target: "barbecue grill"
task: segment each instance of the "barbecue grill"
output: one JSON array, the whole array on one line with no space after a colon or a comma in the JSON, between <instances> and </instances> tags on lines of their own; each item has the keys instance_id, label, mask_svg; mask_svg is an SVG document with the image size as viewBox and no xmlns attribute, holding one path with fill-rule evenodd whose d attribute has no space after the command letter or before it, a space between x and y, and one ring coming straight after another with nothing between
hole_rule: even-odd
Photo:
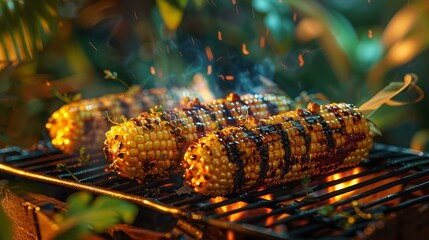
<instances>
[{"instance_id":1,"label":"barbecue grill","mask_svg":"<svg viewBox=\"0 0 429 240\"><path fill-rule=\"evenodd\" d=\"M1 177L10 181L14 179L29 180L33 183L43 184L43 194L61 201L72 192L80 190L117 197L137 203L140 207L139 215L133 227L160 233L169 233L171 238L200 239L222 239L226 238L243 239L292 239L327 238L346 239L350 238L369 239L412 237L413 239L427 237L427 209L429 201L429 154L381 144L375 144L367 159L358 167L343 169L326 176L320 176L263 189L245 194L214 198L206 197L195 193L183 184L179 175L156 182L141 183L120 177L113 173L105 170L109 164L101 153L92 153L90 162L84 164L79 162L77 156L66 155L45 144L40 144L38 150L28 151L13 147L1 150ZM58 163L66 164L73 175L56 167Z\"/></svg>"}]
</instances>

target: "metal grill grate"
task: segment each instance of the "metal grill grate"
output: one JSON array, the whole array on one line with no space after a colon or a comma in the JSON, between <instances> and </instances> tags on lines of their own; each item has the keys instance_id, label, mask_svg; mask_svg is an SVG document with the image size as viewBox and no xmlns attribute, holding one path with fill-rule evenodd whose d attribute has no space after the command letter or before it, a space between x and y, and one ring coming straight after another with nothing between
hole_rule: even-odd
<instances>
[{"instance_id":1,"label":"metal grill grate","mask_svg":"<svg viewBox=\"0 0 429 240\"><path fill-rule=\"evenodd\" d=\"M428 154L414 152L410 150L376 144L367 160L358 167L341 170L328 176L313 177L307 185L299 181L268 188L245 194L212 199L194 193L182 185L180 177L142 184L118 176L114 173L105 171L108 164L101 153L92 154L90 163L83 164L79 163L77 156L68 156L49 148L38 151L22 151L16 148L3 149L0 155L6 165L42 176L50 176L59 179L74 181L70 174L55 167L59 163L64 163L80 182L98 188L121 193L126 196L136 196L141 199L173 209L169 212L178 220L174 230L193 238L216 238L220 236L244 236L258 238L262 237L283 239L343 237L347 238L370 234L383 227L386 220L406 209L413 209L429 201L429 158ZM15 174L2 169L5 172Z\"/></svg>"}]
</instances>

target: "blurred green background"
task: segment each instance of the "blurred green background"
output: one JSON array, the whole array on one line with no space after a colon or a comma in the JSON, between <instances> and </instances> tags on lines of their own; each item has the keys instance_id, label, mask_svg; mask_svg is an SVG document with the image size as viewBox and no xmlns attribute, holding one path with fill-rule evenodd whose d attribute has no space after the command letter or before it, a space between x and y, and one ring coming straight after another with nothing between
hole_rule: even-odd
<instances>
[{"instance_id":1,"label":"blurred green background","mask_svg":"<svg viewBox=\"0 0 429 240\"><path fill-rule=\"evenodd\" d=\"M137 84L145 87L188 86L195 74L200 73L207 79L214 94L221 97L232 90L241 93L255 91L274 86L295 98L303 92L324 94L332 101L345 101L360 105L391 81L403 81L405 74L414 73L420 78L418 84L426 93L428 89L429 64L429 5L426 0L407 1L337 0L323 1L295 0L255 0L251 1L229 0L158 0L154 1L84 0L0 0L0 147L16 145L28 148L34 147L37 142L48 138L44 126L49 115L64 103L53 93L81 95L85 98L100 96L107 93L125 91L126 87L118 81L104 78L104 69L114 72L129 85ZM375 141L428 151L429 128L428 99L400 107L384 106L371 117L384 134ZM416 98L415 92L407 91L397 99L408 101Z\"/></svg>"}]
</instances>

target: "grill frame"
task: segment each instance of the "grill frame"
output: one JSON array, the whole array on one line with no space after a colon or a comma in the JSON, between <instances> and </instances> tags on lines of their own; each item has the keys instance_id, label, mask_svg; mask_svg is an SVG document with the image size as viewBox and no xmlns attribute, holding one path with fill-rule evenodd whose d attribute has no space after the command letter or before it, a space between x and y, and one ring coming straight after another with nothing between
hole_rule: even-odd
<instances>
[{"instance_id":1,"label":"grill frame","mask_svg":"<svg viewBox=\"0 0 429 240\"><path fill-rule=\"evenodd\" d=\"M225 200L218 203L208 202L209 198L193 193L189 195L189 189L183 188L181 178L167 179L162 181L139 184L135 181L122 178L113 173L104 171L108 164L101 153L92 153L90 162L84 165L78 162L78 156L65 155L53 148L48 144L39 144L38 151L27 151L14 147L0 150L0 171L7 174L6 178L12 176L75 190L81 190L128 200L138 204L142 208L166 215L172 216L176 220L174 229L192 238L217 238L209 235L219 229L224 233L228 231L256 238L287 239L301 237L309 237L308 232L332 229L335 234L328 237L352 237L386 219L358 219L357 223L338 234L338 222L333 222L331 217L320 215L317 207L304 209L316 203L309 201L294 202L306 196L306 191L299 181L271 187L255 192L230 196ZM329 187L360 177L381 171L392 170L386 173L337 191L333 193L324 193L316 197L322 202L336 195L376 183L382 180L397 176L402 176L399 181L390 182L332 204L335 210L367 195L373 194L399 184L407 184L429 175L429 154L402 148L380 144L375 144L367 160L362 163L361 167L368 169L358 174L327 182L323 181L327 176L318 176L313 178L307 190L317 193ZM429 202L429 191L425 195L413 197L409 200L401 202L395 207L374 210L373 215L378 211L388 217L391 212L395 214L411 207ZM429 177L424 182L377 200L379 204L390 201L418 191L428 190L429 182ZM273 209L271 211L234 222L224 219L233 213L263 208ZM215 210L241 200L249 204L243 208L236 209L223 213L216 212ZM269 225L270 229L254 222L267 221L268 217L289 212L290 217L277 220ZM352 215L356 211L366 211L378 204L371 203L357 208L343 207L342 212ZM55 167L59 163L65 163L81 182L76 182L69 173L62 172ZM288 226L296 221L307 221L312 224L294 229ZM274 200L266 200L260 197L269 193L274 195ZM278 230L278 226L287 226L287 232L285 227L279 233L273 230ZM351 168L339 170L335 173L345 172ZM402 177L404 173L409 173L411 177ZM292 202L288 205L284 205L288 201Z\"/></svg>"}]
</instances>

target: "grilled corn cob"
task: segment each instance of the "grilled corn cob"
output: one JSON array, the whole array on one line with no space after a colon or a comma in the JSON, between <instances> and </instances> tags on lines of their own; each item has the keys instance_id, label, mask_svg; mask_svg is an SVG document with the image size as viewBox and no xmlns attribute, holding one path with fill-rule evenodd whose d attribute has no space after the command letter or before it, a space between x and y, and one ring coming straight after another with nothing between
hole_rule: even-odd
<instances>
[{"instance_id":1,"label":"grilled corn cob","mask_svg":"<svg viewBox=\"0 0 429 240\"><path fill-rule=\"evenodd\" d=\"M53 113L47 122L46 127L52 140L53 145L64 152L70 154L84 146L88 150L102 150L105 137L105 133L112 125L108 120L119 121L121 116L129 117L136 116L142 112L150 110L150 106L161 105L168 109L172 109L177 106L180 99L188 95L195 96L199 96L197 92L185 89L175 88L168 91L164 88L146 89L136 86L125 93L108 94L102 97L82 100L66 104Z\"/></svg>"},{"instance_id":2,"label":"grilled corn cob","mask_svg":"<svg viewBox=\"0 0 429 240\"><path fill-rule=\"evenodd\" d=\"M244 121L248 115L257 118L265 118L272 114L289 111L294 107L294 102L289 97L266 94L262 95L245 95L241 97L232 92L226 99L219 99L204 105L196 100L192 102L189 108L176 109L171 111L159 111L146 112L124 123L113 126L106 134L106 138L104 150L107 159L113 161L110 167L124 177L140 179L150 176L155 178L168 176L171 169L178 165L183 153L190 144L206 133L228 125L236 125L239 121Z\"/></svg>"},{"instance_id":3,"label":"grilled corn cob","mask_svg":"<svg viewBox=\"0 0 429 240\"><path fill-rule=\"evenodd\" d=\"M367 120L354 105L344 103L321 105L310 103L306 109L299 109L274 116L259 122L253 121L243 125L228 127L211 133L200 139L190 146L185 153L181 165L185 170L184 174L185 180L195 191L205 195L216 196L255 190L261 187L301 179L306 175L310 176L332 172L337 169L358 164L365 158L372 145L372 139L370 135L370 128Z\"/></svg>"}]
</instances>

